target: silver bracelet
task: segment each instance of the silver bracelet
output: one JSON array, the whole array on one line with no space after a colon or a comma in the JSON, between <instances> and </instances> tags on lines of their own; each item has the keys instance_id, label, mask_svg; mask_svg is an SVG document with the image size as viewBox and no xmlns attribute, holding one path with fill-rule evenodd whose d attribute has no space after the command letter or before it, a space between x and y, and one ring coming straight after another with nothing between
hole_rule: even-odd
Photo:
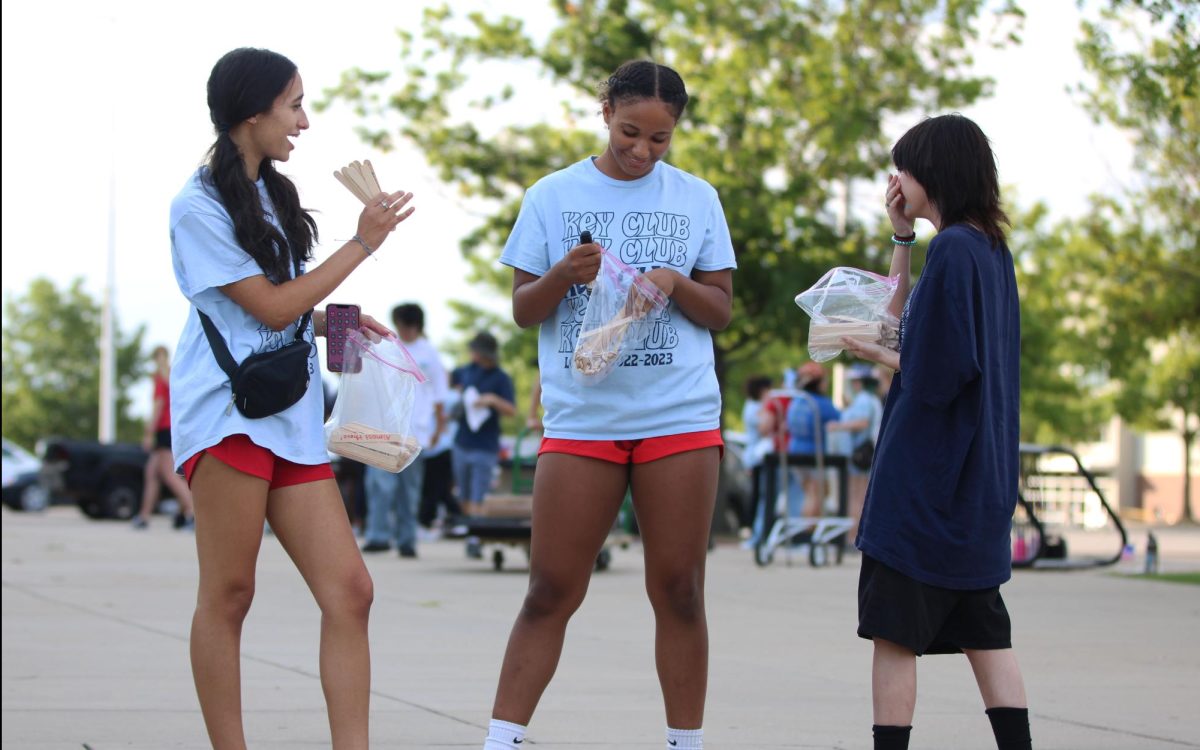
<instances>
[{"instance_id":1,"label":"silver bracelet","mask_svg":"<svg viewBox=\"0 0 1200 750\"><path fill-rule=\"evenodd\" d=\"M373 256L374 250L371 246L367 244L359 234L355 234L350 241L354 241L359 243L362 247L368 256Z\"/></svg>"}]
</instances>

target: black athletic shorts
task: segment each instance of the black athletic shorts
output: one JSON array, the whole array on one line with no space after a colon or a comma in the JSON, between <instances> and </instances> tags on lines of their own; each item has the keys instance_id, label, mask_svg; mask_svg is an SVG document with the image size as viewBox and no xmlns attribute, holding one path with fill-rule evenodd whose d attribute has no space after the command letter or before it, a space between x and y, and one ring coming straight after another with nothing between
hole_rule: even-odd
<instances>
[{"instance_id":1,"label":"black athletic shorts","mask_svg":"<svg viewBox=\"0 0 1200 750\"><path fill-rule=\"evenodd\" d=\"M929 585L910 578L863 553L858 592L859 604L858 636L867 639L880 638L908 648L918 655L960 653L965 649L991 650L1011 648L1011 621L998 587L978 590L955 590Z\"/></svg>"},{"instance_id":2,"label":"black athletic shorts","mask_svg":"<svg viewBox=\"0 0 1200 750\"><path fill-rule=\"evenodd\" d=\"M171 436L171 432L170 428L156 430L154 444L156 448L163 449L172 449Z\"/></svg>"}]
</instances>

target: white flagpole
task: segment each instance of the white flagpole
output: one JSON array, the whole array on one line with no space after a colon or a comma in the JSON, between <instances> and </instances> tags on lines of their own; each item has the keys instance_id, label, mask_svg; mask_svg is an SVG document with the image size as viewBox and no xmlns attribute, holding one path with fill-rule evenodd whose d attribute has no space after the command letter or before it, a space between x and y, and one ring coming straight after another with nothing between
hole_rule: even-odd
<instances>
[{"instance_id":1,"label":"white flagpole","mask_svg":"<svg viewBox=\"0 0 1200 750\"><path fill-rule=\"evenodd\" d=\"M116 359L114 335L115 276L116 170L117 131L116 126L116 102L111 101L111 124L107 246L106 279L102 309L102 326L100 344L99 440L104 443L114 442L116 438Z\"/></svg>"}]
</instances>

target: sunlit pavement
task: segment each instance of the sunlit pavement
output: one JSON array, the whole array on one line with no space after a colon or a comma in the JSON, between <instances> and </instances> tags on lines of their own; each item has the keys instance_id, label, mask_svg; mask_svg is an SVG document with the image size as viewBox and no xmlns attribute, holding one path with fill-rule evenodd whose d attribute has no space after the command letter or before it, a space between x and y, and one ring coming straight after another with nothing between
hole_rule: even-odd
<instances>
[{"instance_id":1,"label":"sunlit pavement","mask_svg":"<svg viewBox=\"0 0 1200 750\"><path fill-rule=\"evenodd\" d=\"M187 644L196 580L193 538L159 517L146 533L121 523L88 521L74 509L60 507L36 516L3 511L3 748L207 748L208 744L191 680ZM1003 591L1014 620L1014 637L1030 693L1034 747L1078 750L1200 747L1200 586L1152 582L1119 575L1141 569L1146 530L1132 532L1138 555L1114 568L1079 572L1019 572ZM854 636L858 558L850 555L841 566L812 569L804 556L760 568L732 543L719 545L709 558L707 597L711 637L711 666L705 726L706 748L870 748L870 645ZM382 748L480 748L506 640L526 583L523 554L509 549L507 569L494 572L489 561L466 560L461 542L423 542L416 561L387 553L367 557L377 593L371 619L373 677L372 746ZM586 602L571 624L561 665L530 727L530 747L662 748L664 721L653 658L653 622L643 591L640 548L615 549L611 569L595 576ZM256 599L244 632L242 676L247 735L252 749L330 746L317 668L318 612L302 581L274 539L267 537L260 557ZM919 662L919 696L912 747L953 749L995 747L968 665L963 657L931 657ZM1200 570L1200 528L1157 530L1164 570Z\"/></svg>"}]
</instances>

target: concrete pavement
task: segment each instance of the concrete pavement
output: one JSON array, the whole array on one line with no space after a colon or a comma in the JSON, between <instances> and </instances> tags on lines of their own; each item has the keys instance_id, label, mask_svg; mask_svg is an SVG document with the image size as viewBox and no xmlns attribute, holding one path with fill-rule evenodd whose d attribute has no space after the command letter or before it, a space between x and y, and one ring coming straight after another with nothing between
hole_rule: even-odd
<instances>
[{"instance_id":1,"label":"concrete pavement","mask_svg":"<svg viewBox=\"0 0 1200 750\"><path fill-rule=\"evenodd\" d=\"M187 644L196 577L193 540L158 517L149 532L134 532L126 524L89 521L71 507L32 516L3 511L2 740L3 748L205 748L208 744L191 681ZM1200 587L1132 579L1115 573L1137 569L1137 559L1114 568L1082 572L1018 572L1004 589L1030 697L1034 746L1047 750L1200 749ZM757 569L748 552L723 544L710 555L707 594L712 644L705 736L707 748L870 748L870 645L854 636L857 556L840 566L813 570L804 559ZM421 544L419 560L400 560L393 554L368 556L377 594L371 621L373 675L372 746L382 748L480 748L504 648L527 579L521 554L509 553L514 569L496 573L489 564L464 559L461 542ZM640 547L615 551L611 570L594 577L588 599L571 624L561 665L531 724L530 747L662 748L664 723L652 652L653 620L643 592ZM317 669L318 610L298 574L273 538L266 539L260 557L256 600L243 633L243 695L251 748L329 747L328 733ZM950 750L995 747L968 665L963 657L930 657L919 661L919 695L912 747ZM1200 529L1157 531L1166 569L1200 570ZM1145 529L1133 532L1140 551Z\"/></svg>"}]
</instances>

